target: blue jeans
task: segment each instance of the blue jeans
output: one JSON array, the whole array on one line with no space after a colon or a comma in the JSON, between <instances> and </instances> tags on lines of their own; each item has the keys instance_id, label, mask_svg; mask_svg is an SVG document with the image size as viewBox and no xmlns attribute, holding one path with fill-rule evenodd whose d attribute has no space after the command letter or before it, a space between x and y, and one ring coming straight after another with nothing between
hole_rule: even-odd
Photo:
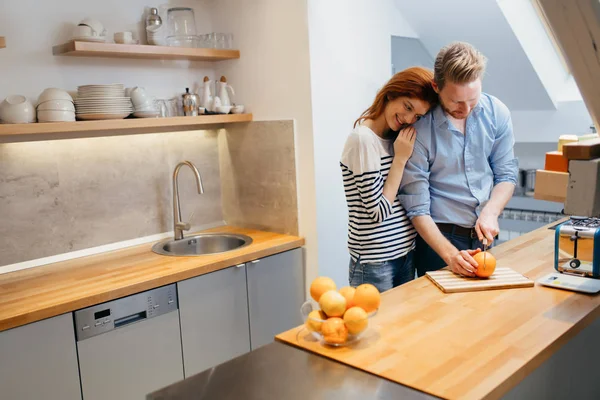
<instances>
[{"instance_id":1,"label":"blue jeans","mask_svg":"<svg viewBox=\"0 0 600 400\"><path fill-rule=\"evenodd\" d=\"M417 235L414 259L415 268L419 277L424 276L427 271L435 271L440 269L446 267L446 262L422 239L420 235ZM473 239L467 236L458 235L450 233L440 232L459 250L475 249L479 248L483 250L483 244L477 239ZM488 249L493 246L488 245Z\"/></svg>"},{"instance_id":2,"label":"blue jeans","mask_svg":"<svg viewBox=\"0 0 600 400\"><path fill-rule=\"evenodd\" d=\"M370 263L361 263L360 258L355 262L351 257L349 268L349 283L351 287L356 287L364 283L369 283L374 285L381 292L388 290L414 279L415 275L415 271L412 260L413 258L413 250L405 256L392 260L382 262Z\"/></svg>"}]
</instances>

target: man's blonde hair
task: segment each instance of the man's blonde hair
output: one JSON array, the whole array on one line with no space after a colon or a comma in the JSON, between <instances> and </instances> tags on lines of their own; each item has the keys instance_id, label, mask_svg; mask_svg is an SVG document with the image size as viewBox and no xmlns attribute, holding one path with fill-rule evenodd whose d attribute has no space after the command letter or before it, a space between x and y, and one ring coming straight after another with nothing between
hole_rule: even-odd
<instances>
[{"instance_id":1,"label":"man's blonde hair","mask_svg":"<svg viewBox=\"0 0 600 400\"><path fill-rule=\"evenodd\" d=\"M440 50L436 58L434 68L434 80L440 91L447 81L459 84L470 83L482 77L485 71L487 58L469 43L461 42L453 42Z\"/></svg>"}]
</instances>

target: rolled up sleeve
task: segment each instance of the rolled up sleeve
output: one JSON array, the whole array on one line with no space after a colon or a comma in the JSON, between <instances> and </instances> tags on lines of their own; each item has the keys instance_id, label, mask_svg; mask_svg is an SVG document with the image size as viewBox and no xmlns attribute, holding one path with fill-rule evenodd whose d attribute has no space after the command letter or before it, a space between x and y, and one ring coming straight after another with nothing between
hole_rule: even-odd
<instances>
[{"instance_id":1,"label":"rolled up sleeve","mask_svg":"<svg viewBox=\"0 0 600 400\"><path fill-rule=\"evenodd\" d=\"M513 131L512 121L508 109L504 107L501 107L497 119L499 128L496 132L495 140L490 154L489 163L493 173L494 179L494 186L503 182L509 182L515 185L517 184L518 162L514 155L514 145L515 141Z\"/></svg>"},{"instance_id":2,"label":"rolled up sleeve","mask_svg":"<svg viewBox=\"0 0 600 400\"><path fill-rule=\"evenodd\" d=\"M375 222L381 223L388 219L393 213L392 205L383 194L383 189L385 182L383 177L379 171L370 173L366 173L356 176L357 187L364 207L367 211L370 218Z\"/></svg>"},{"instance_id":3,"label":"rolled up sleeve","mask_svg":"<svg viewBox=\"0 0 600 400\"><path fill-rule=\"evenodd\" d=\"M401 203L406 210L409 218L411 218L422 215L430 215L430 202L429 179L430 172L429 168L428 153L426 149L419 140L417 135L413 152L406 165L401 183L399 197Z\"/></svg>"}]
</instances>

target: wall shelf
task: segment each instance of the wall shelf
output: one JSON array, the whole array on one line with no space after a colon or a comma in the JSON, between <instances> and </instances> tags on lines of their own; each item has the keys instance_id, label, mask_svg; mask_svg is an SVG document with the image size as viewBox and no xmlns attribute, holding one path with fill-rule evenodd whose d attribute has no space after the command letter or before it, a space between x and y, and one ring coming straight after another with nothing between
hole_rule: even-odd
<instances>
[{"instance_id":1,"label":"wall shelf","mask_svg":"<svg viewBox=\"0 0 600 400\"><path fill-rule=\"evenodd\" d=\"M252 114L229 114L227 115L211 115L191 117L145 118L133 118L113 120L85 121L45 123L13 124L0 124L0 143L62 139L103 136L126 135L133 134L171 132L206 129L210 129L220 125L233 123L250 122L253 118Z\"/></svg>"},{"instance_id":2,"label":"wall shelf","mask_svg":"<svg viewBox=\"0 0 600 400\"><path fill-rule=\"evenodd\" d=\"M64 44L53 46L53 55L58 56L70 56L93 57L116 58L153 59L176 60L207 61L221 61L241 58L239 50L200 48L190 48L148 45L132 45L109 43L102 43L75 41L71 41Z\"/></svg>"},{"instance_id":3,"label":"wall shelf","mask_svg":"<svg viewBox=\"0 0 600 400\"><path fill-rule=\"evenodd\" d=\"M5 37L1 36L0 37L0 48L5 48L6 46L6 42Z\"/></svg>"}]
</instances>

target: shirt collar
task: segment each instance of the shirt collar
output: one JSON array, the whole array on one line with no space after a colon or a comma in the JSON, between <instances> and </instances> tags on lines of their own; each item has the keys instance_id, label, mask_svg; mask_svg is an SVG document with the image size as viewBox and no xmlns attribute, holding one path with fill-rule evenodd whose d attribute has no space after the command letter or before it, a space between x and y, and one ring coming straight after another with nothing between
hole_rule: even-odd
<instances>
[{"instance_id":1,"label":"shirt collar","mask_svg":"<svg viewBox=\"0 0 600 400\"><path fill-rule=\"evenodd\" d=\"M448 121L448 119L444 111L443 110L441 105L438 105L433 111L433 118L436 124L436 126L440 127L441 126ZM483 107L480 100L477 104L473 109L472 113L479 114L483 108Z\"/></svg>"}]
</instances>

